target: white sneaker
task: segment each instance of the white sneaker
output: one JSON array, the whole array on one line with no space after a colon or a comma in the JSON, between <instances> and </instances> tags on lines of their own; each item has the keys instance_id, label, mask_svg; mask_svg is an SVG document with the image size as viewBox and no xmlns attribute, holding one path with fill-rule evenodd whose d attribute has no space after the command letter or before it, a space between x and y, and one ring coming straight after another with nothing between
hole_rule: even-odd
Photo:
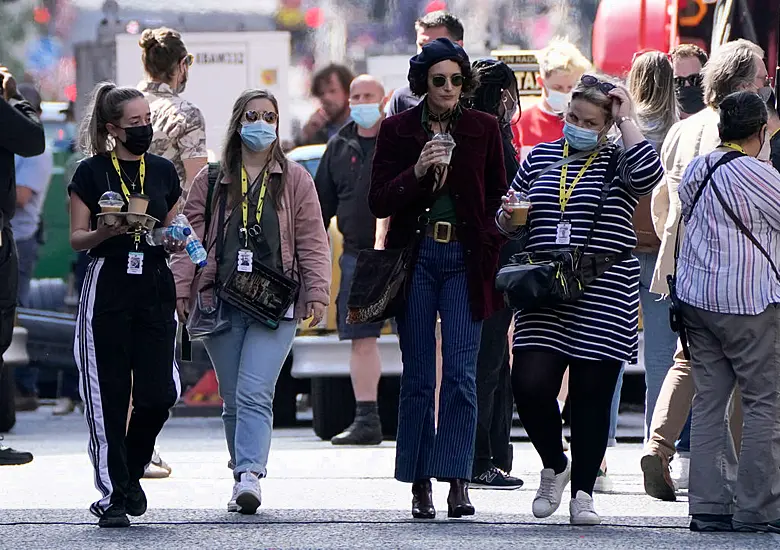
<instances>
[{"instance_id":1,"label":"white sneaker","mask_svg":"<svg viewBox=\"0 0 780 550\"><path fill-rule=\"evenodd\" d=\"M160 457L157 447L155 447L153 453L150 463L147 466L144 472L143 477L147 479L160 479L169 477L172 471L171 467Z\"/></svg>"},{"instance_id":2,"label":"white sneaker","mask_svg":"<svg viewBox=\"0 0 780 550\"><path fill-rule=\"evenodd\" d=\"M573 525L599 525L601 522L599 515L596 513L592 497L583 491L578 491L575 498L570 500L570 523Z\"/></svg>"},{"instance_id":3,"label":"white sneaker","mask_svg":"<svg viewBox=\"0 0 780 550\"><path fill-rule=\"evenodd\" d=\"M680 456L678 453L673 459L670 464L672 481L676 490L688 490L689 486L690 468L690 458L686 456Z\"/></svg>"},{"instance_id":4,"label":"white sneaker","mask_svg":"<svg viewBox=\"0 0 780 550\"><path fill-rule=\"evenodd\" d=\"M237 484L236 489L236 502L239 513L250 515L254 514L261 504L261 491L259 479L257 475L251 472L245 472L241 474L240 480Z\"/></svg>"},{"instance_id":5,"label":"white sneaker","mask_svg":"<svg viewBox=\"0 0 780 550\"><path fill-rule=\"evenodd\" d=\"M571 461L568 461L566 468L561 474L556 475L551 467L541 470L541 476L540 485L532 505L533 515L537 518L545 518L550 516L557 510L560 505L563 493L571 478Z\"/></svg>"},{"instance_id":6,"label":"white sneaker","mask_svg":"<svg viewBox=\"0 0 780 550\"><path fill-rule=\"evenodd\" d=\"M609 493L614 490L614 486L613 482L605 470L599 469L597 477L594 486L594 492L599 493Z\"/></svg>"},{"instance_id":7,"label":"white sneaker","mask_svg":"<svg viewBox=\"0 0 780 550\"><path fill-rule=\"evenodd\" d=\"M239 490L239 482L236 481L233 486L232 495L227 505L227 510L229 513L238 512L239 508L236 500Z\"/></svg>"},{"instance_id":8,"label":"white sneaker","mask_svg":"<svg viewBox=\"0 0 780 550\"><path fill-rule=\"evenodd\" d=\"M59 398L55 401L55 405L51 413L56 416L63 416L68 415L75 411L76 407L76 403L70 398L65 397L63 398Z\"/></svg>"}]
</instances>

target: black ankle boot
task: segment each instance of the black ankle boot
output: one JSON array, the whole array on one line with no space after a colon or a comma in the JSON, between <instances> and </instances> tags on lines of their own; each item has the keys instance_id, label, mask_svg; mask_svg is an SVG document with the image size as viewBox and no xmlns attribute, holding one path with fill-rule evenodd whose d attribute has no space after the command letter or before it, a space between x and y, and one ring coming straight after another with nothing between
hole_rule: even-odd
<instances>
[{"instance_id":1,"label":"black ankle boot","mask_svg":"<svg viewBox=\"0 0 780 550\"><path fill-rule=\"evenodd\" d=\"M469 482L466 480L456 479L450 481L450 490L447 501L448 503L448 517L459 518L463 516L470 516L475 514L475 509L470 501L468 493Z\"/></svg>"},{"instance_id":2,"label":"black ankle boot","mask_svg":"<svg viewBox=\"0 0 780 550\"><path fill-rule=\"evenodd\" d=\"M417 519L435 519L436 513L432 499L432 485L430 479L424 479L413 482L412 489L413 498L412 501L412 516Z\"/></svg>"},{"instance_id":3,"label":"black ankle boot","mask_svg":"<svg viewBox=\"0 0 780 550\"><path fill-rule=\"evenodd\" d=\"M383 439L382 429L376 402L358 402L356 408L356 414L353 423L343 432L333 437L330 442L334 445L377 445L381 443Z\"/></svg>"}]
</instances>

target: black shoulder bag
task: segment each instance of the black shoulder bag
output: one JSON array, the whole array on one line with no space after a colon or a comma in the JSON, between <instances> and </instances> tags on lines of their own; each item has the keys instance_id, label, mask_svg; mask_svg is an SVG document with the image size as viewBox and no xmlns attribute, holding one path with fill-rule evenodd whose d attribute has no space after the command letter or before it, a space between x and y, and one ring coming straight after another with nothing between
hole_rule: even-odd
<instances>
[{"instance_id":1,"label":"black shoulder bag","mask_svg":"<svg viewBox=\"0 0 780 550\"><path fill-rule=\"evenodd\" d=\"M347 324L357 324L381 322L394 317L401 312L407 297L407 289L411 276L414 261L419 245L424 237L427 221L423 212L418 218L418 226L409 244L401 249L364 249L359 252L354 273L349 292L347 317ZM426 208L430 207L443 191L440 191L431 196L426 204Z\"/></svg>"},{"instance_id":2,"label":"black shoulder bag","mask_svg":"<svg viewBox=\"0 0 780 550\"><path fill-rule=\"evenodd\" d=\"M681 310L681 302L678 297L676 285L678 261L680 249L680 236L683 220L681 219L677 227L674 251L674 267L673 274L667 275L667 283L669 288L670 306L669 318L671 330L678 334L685 359L690 361L690 355L686 330ZM728 214L738 227L766 257L780 280L780 275L769 255L736 215L731 208L726 205L725 201L713 182L713 189L718 200ZM735 151L724 154L708 171L694 196L690 210L689 219L707 184L711 182L715 171L721 166L743 155L742 153Z\"/></svg>"},{"instance_id":3,"label":"black shoulder bag","mask_svg":"<svg viewBox=\"0 0 780 550\"><path fill-rule=\"evenodd\" d=\"M496 280L496 289L504 293L505 301L508 306L518 310L531 310L575 301L583 295L588 284L606 272L614 265L631 257L631 252L616 254L585 254L594 234L613 181L617 167L618 155L615 151L610 158L601 192L600 200L594 214L594 219L583 247L519 253L512 256L508 265L499 270Z\"/></svg>"}]
</instances>

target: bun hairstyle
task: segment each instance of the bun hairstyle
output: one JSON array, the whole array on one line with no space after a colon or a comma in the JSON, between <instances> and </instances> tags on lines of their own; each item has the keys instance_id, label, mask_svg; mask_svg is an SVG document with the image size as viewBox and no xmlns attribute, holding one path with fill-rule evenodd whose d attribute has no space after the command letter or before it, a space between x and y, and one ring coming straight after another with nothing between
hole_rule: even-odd
<instances>
[{"instance_id":1,"label":"bun hairstyle","mask_svg":"<svg viewBox=\"0 0 780 550\"><path fill-rule=\"evenodd\" d=\"M718 127L720 137L723 142L745 140L759 133L763 127L767 124L768 116L766 105L759 95L751 92L741 91L728 95L721 103L719 107L720 120Z\"/></svg>"},{"instance_id":2,"label":"bun hairstyle","mask_svg":"<svg viewBox=\"0 0 780 550\"><path fill-rule=\"evenodd\" d=\"M153 80L167 82L172 79L177 66L188 53L179 32L165 27L144 30L139 40L139 45L142 49L142 61L146 72Z\"/></svg>"},{"instance_id":3,"label":"bun hairstyle","mask_svg":"<svg viewBox=\"0 0 780 550\"><path fill-rule=\"evenodd\" d=\"M131 100L144 97L140 91L134 88L126 87L117 87L113 82L101 82L93 90L87 112L81 123L79 130L79 144L82 151L89 156L105 153L110 150L109 144L113 145L113 138L110 139L106 124L110 123L117 124L122 117L125 103Z\"/></svg>"}]
</instances>

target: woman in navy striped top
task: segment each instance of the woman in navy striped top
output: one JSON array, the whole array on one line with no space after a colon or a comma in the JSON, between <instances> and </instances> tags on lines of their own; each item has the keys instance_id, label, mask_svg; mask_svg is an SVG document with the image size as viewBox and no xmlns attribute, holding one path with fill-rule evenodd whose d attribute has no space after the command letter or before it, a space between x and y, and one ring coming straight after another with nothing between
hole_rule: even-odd
<instances>
[{"instance_id":1,"label":"woman in navy striped top","mask_svg":"<svg viewBox=\"0 0 780 550\"><path fill-rule=\"evenodd\" d=\"M549 308L517 312L515 320L513 386L520 417L543 462L540 487L532 507L535 517L549 517L559 506L566 484L572 482L571 522L575 524L600 524L591 497L598 470L607 447L611 401L622 362L635 360L637 354L639 262L629 252L638 244L631 221L639 197L649 194L664 174L658 155L631 120L631 100L625 90L586 74L575 89L566 116L563 140L537 145L529 154L515 178L512 192L527 192L531 203L527 226L512 228L506 205L497 218L499 227L511 237L527 231L527 252L584 246L593 222L610 162L615 166L612 184L586 253L622 253L627 257L591 283L578 301ZM566 367L570 367L571 447L576 460L571 465L562 449L560 413L556 399ZM615 125L620 129L625 149L606 142L606 134ZM568 156L593 151L541 175L542 170Z\"/></svg>"}]
</instances>

